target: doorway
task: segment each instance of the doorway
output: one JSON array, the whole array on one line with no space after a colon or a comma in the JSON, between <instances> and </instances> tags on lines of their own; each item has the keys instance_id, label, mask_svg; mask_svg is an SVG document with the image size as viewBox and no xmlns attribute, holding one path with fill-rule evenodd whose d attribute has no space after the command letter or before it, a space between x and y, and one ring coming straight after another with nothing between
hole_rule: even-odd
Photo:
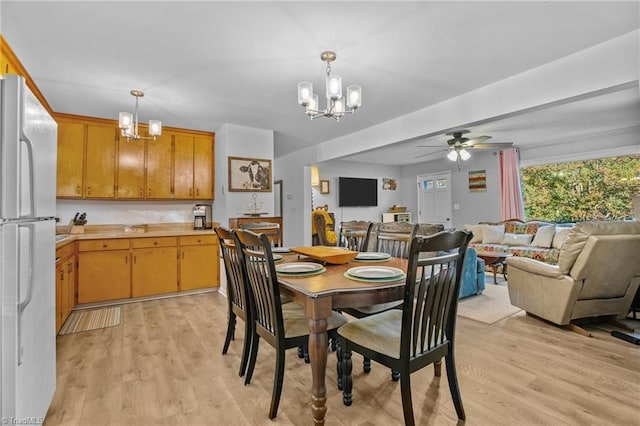
<instances>
[{"instance_id":1,"label":"doorway","mask_svg":"<svg viewBox=\"0 0 640 426\"><path fill-rule=\"evenodd\" d=\"M273 185L274 203L274 217L282 217L283 211L283 201L282 197L283 191L283 180L275 180Z\"/></svg>"},{"instance_id":2,"label":"doorway","mask_svg":"<svg viewBox=\"0 0 640 426\"><path fill-rule=\"evenodd\" d=\"M451 178L451 171L417 176L418 198L418 223L444 224L446 230L452 226L452 201Z\"/></svg>"}]
</instances>

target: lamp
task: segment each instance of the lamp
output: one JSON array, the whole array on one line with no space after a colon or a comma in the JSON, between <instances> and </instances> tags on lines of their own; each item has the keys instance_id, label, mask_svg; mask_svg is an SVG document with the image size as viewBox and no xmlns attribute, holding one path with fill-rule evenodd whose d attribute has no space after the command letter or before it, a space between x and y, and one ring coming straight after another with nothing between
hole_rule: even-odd
<instances>
[{"instance_id":1,"label":"lamp","mask_svg":"<svg viewBox=\"0 0 640 426\"><path fill-rule=\"evenodd\" d=\"M149 125L148 132L151 137L140 136L138 132L138 98L139 98L144 96L144 92L136 90L131 90L130 94L136 98L134 114L126 112L119 112L119 126L122 136L126 137L129 142L132 139L136 140L145 139L151 139L156 140L156 136L161 136L162 126L161 121L157 120L149 120Z\"/></svg>"},{"instance_id":2,"label":"lamp","mask_svg":"<svg viewBox=\"0 0 640 426\"><path fill-rule=\"evenodd\" d=\"M447 155L447 158L452 161L456 161L460 158L463 162L464 161L468 160L471 156L469 152L463 148L459 146L455 146Z\"/></svg>"},{"instance_id":3,"label":"lamp","mask_svg":"<svg viewBox=\"0 0 640 426\"><path fill-rule=\"evenodd\" d=\"M321 60L327 64L326 69L326 108L322 110L319 109L318 95L313 93L313 86L311 82L305 81L298 83L298 103L305 108L305 113L311 120L320 117L334 118L337 122L346 113L355 114L356 109L360 107L362 103L361 94L362 90L360 85L349 85L346 89L346 101L343 96L342 89L342 81L340 76L331 75L331 64L336 58L335 52L329 51L325 51L321 53Z\"/></svg>"},{"instance_id":4,"label":"lamp","mask_svg":"<svg viewBox=\"0 0 640 426\"><path fill-rule=\"evenodd\" d=\"M317 166L311 166L311 186L319 186L320 184L319 175L319 171Z\"/></svg>"}]
</instances>

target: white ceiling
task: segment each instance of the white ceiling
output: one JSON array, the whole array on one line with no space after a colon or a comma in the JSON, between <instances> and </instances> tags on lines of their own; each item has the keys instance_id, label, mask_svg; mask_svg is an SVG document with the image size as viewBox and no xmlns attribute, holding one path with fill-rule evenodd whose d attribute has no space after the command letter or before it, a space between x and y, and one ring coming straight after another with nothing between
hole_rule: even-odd
<instances>
[{"instance_id":1,"label":"white ceiling","mask_svg":"<svg viewBox=\"0 0 640 426\"><path fill-rule=\"evenodd\" d=\"M55 111L115 119L119 111L132 111L134 102L130 89L144 90L146 96L140 100L140 120L161 119L166 126L215 131L225 122L275 131L275 157L384 122L509 77L640 28L639 2L348 2L222 2L210 1L188 2L148 1L109 2L1 1L0 10L2 33ZM640 125L640 96L636 88L473 126L471 136L486 134L494 137L488 142L515 142L517 146ZM316 92L324 92L324 65L318 57L323 50L333 50L338 54L332 72L342 76L344 85L359 84L363 87L363 105L355 116L346 116L339 123L325 118L309 121L296 101L296 83L303 80L313 81ZM420 148L416 145L445 145L447 137L439 135L429 139L398 144L348 157L352 160L386 164L408 164L445 156L443 152L416 158L440 148Z\"/></svg>"}]
</instances>

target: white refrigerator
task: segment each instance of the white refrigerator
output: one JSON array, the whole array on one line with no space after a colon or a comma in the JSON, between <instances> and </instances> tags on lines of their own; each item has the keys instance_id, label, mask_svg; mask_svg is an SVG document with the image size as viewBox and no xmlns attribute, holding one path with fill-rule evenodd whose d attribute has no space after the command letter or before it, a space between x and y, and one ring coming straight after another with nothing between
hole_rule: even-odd
<instances>
[{"instance_id":1,"label":"white refrigerator","mask_svg":"<svg viewBox=\"0 0 640 426\"><path fill-rule=\"evenodd\" d=\"M1 359L0 374L1 390L0 397L1 419L3 424L30 424L43 422L56 387L55 272L55 235L57 124L27 87L22 77L7 75L0 82L0 268L0 300L1 304L0 349Z\"/></svg>"}]
</instances>

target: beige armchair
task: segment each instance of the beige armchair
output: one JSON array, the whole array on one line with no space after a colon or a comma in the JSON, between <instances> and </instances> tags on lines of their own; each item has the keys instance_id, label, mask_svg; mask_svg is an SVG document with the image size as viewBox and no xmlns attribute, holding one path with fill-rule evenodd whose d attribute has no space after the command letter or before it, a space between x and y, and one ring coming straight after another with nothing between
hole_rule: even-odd
<instances>
[{"instance_id":1,"label":"beige armchair","mask_svg":"<svg viewBox=\"0 0 640 426\"><path fill-rule=\"evenodd\" d=\"M508 287L511 304L546 320L588 335L585 331L573 324L574 320L593 317L616 317L621 318L626 316L640 283L640 222L604 221L578 223L571 230L559 254L558 265L551 265L532 259L514 256L507 259L508 269Z\"/></svg>"}]
</instances>

